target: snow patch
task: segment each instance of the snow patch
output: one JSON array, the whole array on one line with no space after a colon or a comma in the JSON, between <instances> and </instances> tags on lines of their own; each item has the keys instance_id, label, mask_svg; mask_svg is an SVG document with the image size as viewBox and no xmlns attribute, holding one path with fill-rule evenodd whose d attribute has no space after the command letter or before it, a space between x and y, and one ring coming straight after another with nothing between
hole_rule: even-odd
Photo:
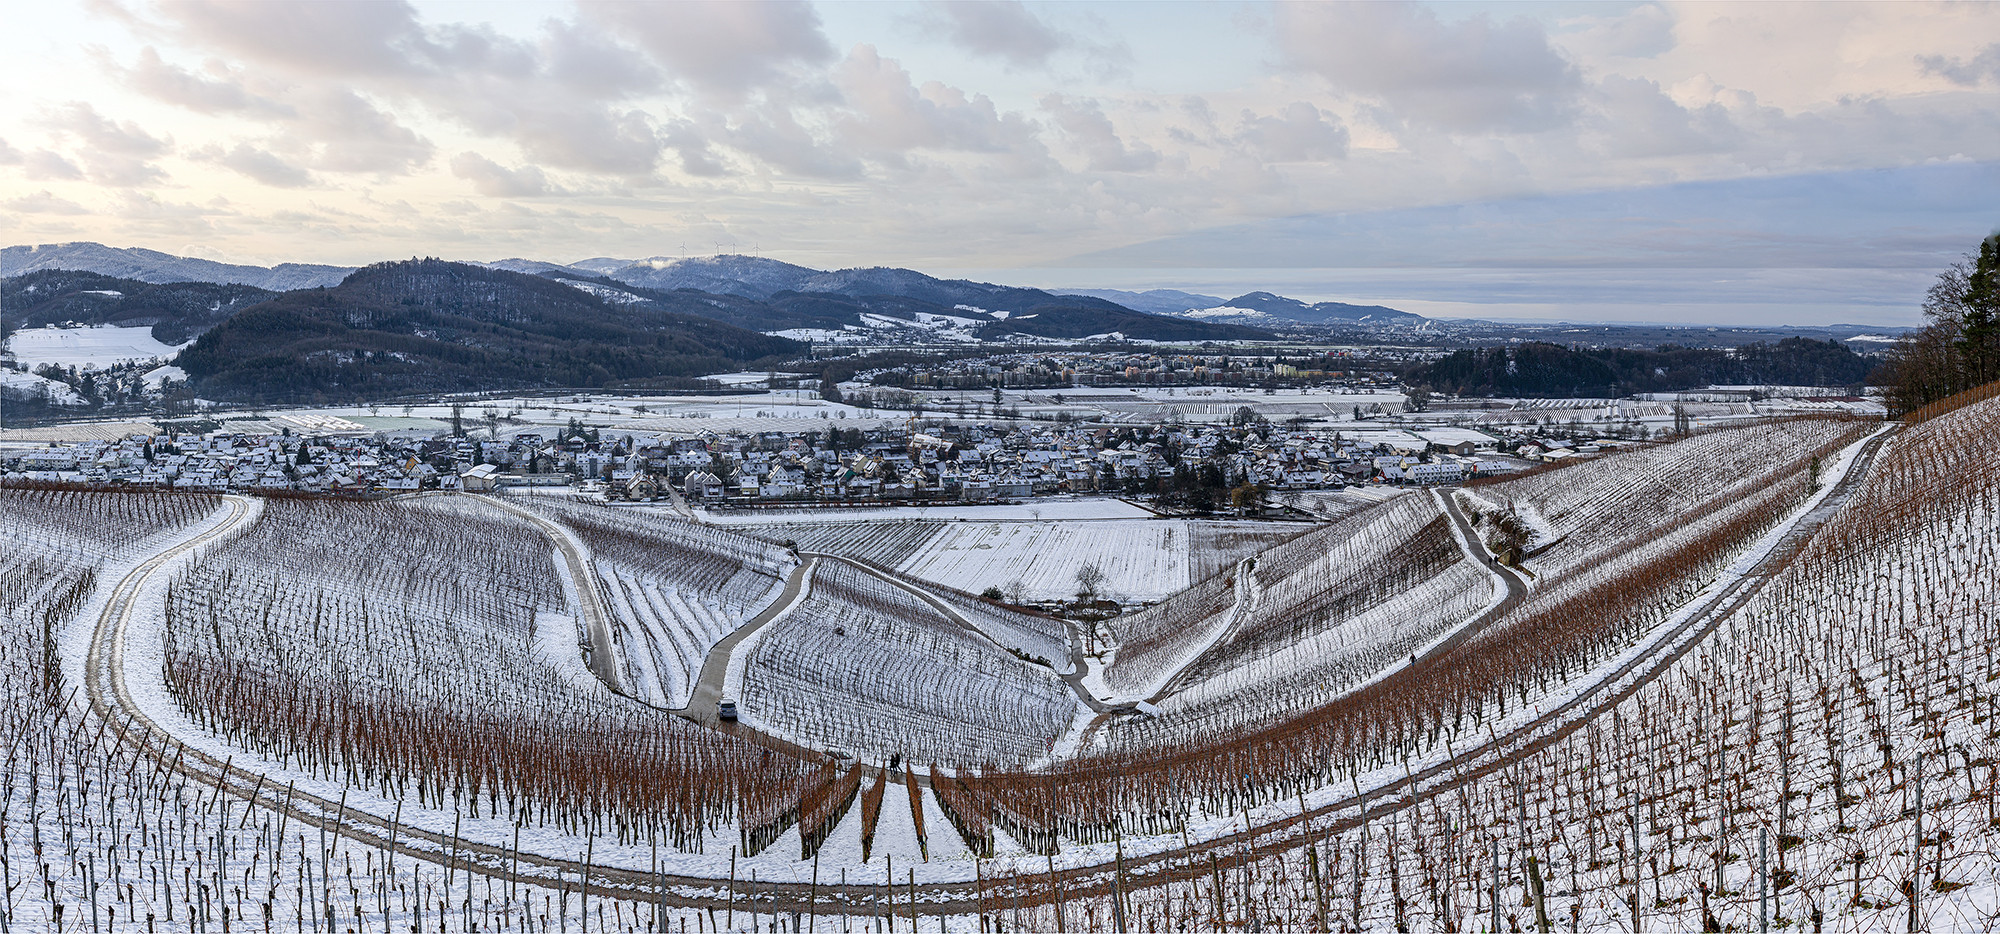
<instances>
[{"instance_id":1,"label":"snow patch","mask_svg":"<svg viewBox=\"0 0 2000 934\"><path fill-rule=\"evenodd\" d=\"M44 364L84 368L108 366L127 361L172 357L189 344L168 345L153 338L151 327L96 326L84 328L37 328L17 331L7 343L18 361L32 368Z\"/></svg>"},{"instance_id":2,"label":"snow patch","mask_svg":"<svg viewBox=\"0 0 2000 934\"><path fill-rule=\"evenodd\" d=\"M648 300L624 290L603 286L598 284L567 279L557 279L563 284L588 293L608 303L621 305L642 303Z\"/></svg>"},{"instance_id":3,"label":"snow patch","mask_svg":"<svg viewBox=\"0 0 2000 934\"><path fill-rule=\"evenodd\" d=\"M1195 319L1230 318L1232 317L1269 318L1270 316L1259 310L1224 305L1205 309L1191 309L1181 312L1180 316Z\"/></svg>"},{"instance_id":4,"label":"snow patch","mask_svg":"<svg viewBox=\"0 0 2000 934\"><path fill-rule=\"evenodd\" d=\"M7 370L0 370L0 389L4 389L9 395L36 397L45 392L52 403L60 405L79 405L83 403L81 396L72 388L66 384L46 379L40 376Z\"/></svg>"}]
</instances>

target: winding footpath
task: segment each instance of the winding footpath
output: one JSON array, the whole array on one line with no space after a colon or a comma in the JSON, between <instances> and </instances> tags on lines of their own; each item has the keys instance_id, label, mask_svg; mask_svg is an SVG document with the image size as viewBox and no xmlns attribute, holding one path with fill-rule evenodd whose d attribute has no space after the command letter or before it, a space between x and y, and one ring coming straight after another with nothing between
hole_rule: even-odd
<instances>
[{"instance_id":1,"label":"winding footpath","mask_svg":"<svg viewBox=\"0 0 2000 934\"><path fill-rule=\"evenodd\" d=\"M1501 734L1399 779L1315 806L1303 814L1281 803L1248 810L1248 828L1149 855L1126 852L1122 872L1110 862L1061 870L1057 880L1041 876L980 882L915 884L922 915L968 914L1017 898L1030 904L1059 894L1074 899L1206 876L1216 854L1268 855L1409 807L1416 801L1487 776L1572 734L1660 676L1754 597L1835 514L1859 486L1893 426L1867 438L1819 503L1788 518L1772 531L1776 544L1732 579L1684 607L1677 623L1647 639L1612 670L1596 672L1564 701ZM150 717L128 688L127 634L141 593L153 579L180 559L241 529L252 511L249 500L228 496L220 521L191 532L133 568L114 585L91 635L85 680L91 709L110 725L118 740L179 774L354 842L509 882L517 881L553 887L587 879L591 894L686 907L880 914L884 886L764 882L753 899L725 880L621 869L526 852L415 828L295 788L277 788L264 776L181 739ZM554 535L587 614L595 579L573 543L560 533ZM801 564L773 608L790 605L808 572ZM1478 630L1468 623L1449 643L1456 647ZM1433 661L1448 647L1441 642L1418 661ZM1451 510L1461 535L1470 534L1461 514ZM1502 571L1513 599L1520 581ZM1383 680L1394 683L1414 670L1408 666ZM130 674L158 679L157 670ZM591 625L603 622L600 606Z\"/></svg>"},{"instance_id":2,"label":"winding footpath","mask_svg":"<svg viewBox=\"0 0 2000 934\"><path fill-rule=\"evenodd\" d=\"M566 528L527 509L498 497L478 497L482 501L502 509L535 525L556 547L563 556L569 578L574 588L580 612L589 631L591 651L587 662L592 673L615 693L624 694L620 686L604 591L583 547ZM468 495L445 493L436 495Z\"/></svg>"},{"instance_id":3,"label":"winding footpath","mask_svg":"<svg viewBox=\"0 0 2000 934\"><path fill-rule=\"evenodd\" d=\"M1438 641L1414 660L1412 665L1418 667L1430 665L1518 607L1527 595L1528 586L1516 570L1501 563L1488 551L1453 496L1433 490L1433 494L1443 512L1449 516L1464 553L1477 560L1503 583L1506 593L1498 603L1461 626L1447 637Z\"/></svg>"}]
</instances>

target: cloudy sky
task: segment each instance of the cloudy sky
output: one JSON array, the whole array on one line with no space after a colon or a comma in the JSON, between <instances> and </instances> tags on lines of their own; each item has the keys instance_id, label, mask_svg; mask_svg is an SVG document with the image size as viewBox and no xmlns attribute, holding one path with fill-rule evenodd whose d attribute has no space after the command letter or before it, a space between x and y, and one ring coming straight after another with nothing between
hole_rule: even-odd
<instances>
[{"instance_id":1,"label":"cloudy sky","mask_svg":"<svg viewBox=\"0 0 2000 934\"><path fill-rule=\"evenodd\" d=\"M12 3L0 42L0 216L6 244L91 240L231 261L356 263L416 254L475 259L755 253L820 267L894 265L1018 284L1249 291L1386 303L1432 314L1709 323L1908 323L1935 271L2000 224L2000 4L1570 3L886 3L70 2Z\"/></svg>"}]
</instances>

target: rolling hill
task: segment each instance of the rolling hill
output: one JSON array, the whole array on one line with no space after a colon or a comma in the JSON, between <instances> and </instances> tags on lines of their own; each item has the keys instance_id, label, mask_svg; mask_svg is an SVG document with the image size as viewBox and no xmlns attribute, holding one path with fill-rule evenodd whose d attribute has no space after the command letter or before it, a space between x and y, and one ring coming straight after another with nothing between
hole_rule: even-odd
<instances>
[{"instance_id":1,"label":"rolling hill","mask_svg":"<svg viewBox=\"0 0 2000 934\"><path fill-rule=\"evenodd\" d=\"M275 293L251 286L197 282L156 284L95 273L45 269L0 281L0 306L6 309L5 321L0 321L0 335L17 329L68 323L152 328L154 339L175 346L199 335L241 310L272 298Z\"/></svg>"},{"instance_id":2,"label":"rolling hill","mask_svg":"<svg viewBox=\"0 0 2000 934\"><path fill-rule=\"evenodd\" d=\"M1203 321L1161 322L1163 316L1138 312L1107 297L1073 292L1064 293L956 279L942 279L908 269L875 266L825 271L758 257L727 255L688 259L642 261L605 274L613 280L658 291L689 289L797 305L787 294L837 296L877 314L899 317L918 312L999 321L980 330L981 336L992 338L1013 334L1059 339L1077 339L1113 333L1140 340L1232 340L1269 338L1269 333L1240 326L1242 322L1211 323ZM825 310L840 305L834 298L817 306Z\"/></svg>"},{"instance_id":3,"label":"rolling hill","mask_svg":"<svg viewBox=\"0 0 2000 934\"><path fill-rule=\"evenodd\" d=\"M547 278L435 260L411 260L366 266L332 288L289 292L241 312L207 332L177 359L198 393L216 399L334 401L439 391L664 384L799 350L801 345L703 318L632 303L618 304Z\"/></svg>"},{"instance_id":4,"label":"rolling hill","mask_svg":"<svg viewBox=\"0 0 2000 934\"><path fill-rule=\"evenodd\" d=\"M934 331L944 324L962 340L1026 338L1073 340L1116 334L1132 340L1187 341L1258 340L1273 336L1255 328L1145 314L1103 299L934 278L907 270L872 269L813 274L809 279L786 278L785 264L743 257L724 258L750 261L740 265L701 263L692 273L644 277L667 283L695 282L704 287L685 286L668 289L631 284L618 275L631 275L630 268L602 277L548 270L543 275L619 301L618 293L676 312L700 316L765 333L795 329L896 329L898 322L913 332ZM765 286L782 283L799 287L765 291ZM721 279L724 268L743 279Z\"/></svg>"},{"instance_id":5,"label":"rolling hill","mask_svg":"<svg viewBox=\"0 0 2000 934\"><path fill-rule=\"evenodd\" d=\"M115 248L92 242L64 243L0 247L0 277L14 277L45 269L85 271L151 283L198 282L248 285L273 292L335 285L354 269L350 267L288 263L265 267L232 264L175 255L139 248Z\"/></svg>"},{"instance_id":6,"label":"rolling hill","mask_svg":"<svg viewBox=\"0 0 2000 934\"><path fill-rule=\"evenodd\" d=\"M1177 313L1180 317L1264 326L1282 326L1288 324L1327 325L1418 325L1426 320L1423 316L1379 305L1359 305L1329 301L1309 304L1299 300L1259 291L1239 296L1212 307L1188 309Z\"/></svg>"},{"instance_id":7,"label":"rolling hill","mask_svg":"<svg viewBox=\"0 0 2000 934\"><path fill-rule=\"evenodd\" d=\"M882 331L881 338L925 340L924 332L951 331L938 337L959 341L1028 339L1069 340L1116 333L1133 340L1228 340L1268 338L1270 334L1237 326L1254 322L1165 321L1102 298L936 277L902 268L872 267L825 271L754 256L721 256L631 261L600 257L565 265L521 257L462 265L560 280L614 304L649 304L658 309L703 317L762 333L799 330ZM48 270L82 271L148 283L195 282L245 285L275 291L338 286L353 269L347 267L285 264L269 268L231 265L155 252L83 242L0 249L0 277ZM214 323L211 319L177 332L183 340ZM1035 323L1008 325L1001 320L1013 315ZM245 307L225 301L217 313ZM906 333L898 333L897 321L911 323Z\"/></svg>"}]
</instances>

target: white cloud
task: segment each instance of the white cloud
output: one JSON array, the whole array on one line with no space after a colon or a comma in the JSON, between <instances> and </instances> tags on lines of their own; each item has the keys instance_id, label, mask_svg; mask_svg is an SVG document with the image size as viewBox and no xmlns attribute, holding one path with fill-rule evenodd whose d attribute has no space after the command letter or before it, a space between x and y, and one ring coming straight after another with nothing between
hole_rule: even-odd
<instances>
[{"instance_id":1,"label":"white cloud","mask_svg":"<svg viewBox=\"0 0 2000 934\"><path fill-rule=\"evenodd\" d=\"M824 263L1018 263L1272 218L1846 169L1885 169L1937 160L2000 161L2000 101L1992 95L2000 5L1681 3L1672 0L1611 6L1413 6L997 5L919 7L590 3L530 10L447 4L264 4L131 0L64 13L102 52L48 40L44 57L0 64L20 117L0 121L0 198L23 198L40 188L93 207L87 215L10 212L22 234L143 241L146 231L172 231L169 243L205 242L277 259L376 258L385 251L510 255L656 253L679 238L757 243L791 258ZM173 204L121 196L118 186L150 189Z\"/></svg>"},{"instance_id":2,"label":"white cloud","mask_svg":"<svg viewBox=\"0 0 2000 934\"><path fill-rule=\"evenodd\" d=\"M404 76L424 70L447 53L423 33L410 4L396 0L367 3L234 3L223 0L182 0L154 7L187 44L227 52L240 59L265 64L295 75L340 78L363 74Z\"/></svg>"},{"instance_id":3,"label":"white cloud","mask_svg":"<svg viewBox=\"0 0 2000 934\"><path fill-rule=\"evenodd\" d=\"M214 145L203 147L191 153L192 158L221 165L266 185L282 188L305 187L313 182L311 174L303 168L292 164L272 153L247 143L241 142L228 149Z\"/></svg>"},{"instance_id":4,"label":"white cloud","mask_svg":"<svg viewBox=\"0 0 2000 934\"><path fill-rule=\"evenodd\" d=\"M774 0L746 3L729 0L687 0L659 5L591 0L583 5L588 16L635 38L676 76L700 89L737 99L756 89L783 83L803 70L832 62L837 55L823 32L817 11L801 0Z\"/></svg>"},{"instance_id":5,"label":"white cloud","mask_svg":"<svg viewBox=\"0 0 2000 934\"><path fill-rule=\"evenodd\" d=\"M129 86L153 98L200 113L246 113L268 117L291 117L297 114L291 106L250 91L244 86L241 76L233 73L225 63L211 58L209 70L215 77L205 77L165 61L154 47L148 46L140 52L137 62L129 68L111 67L122 72Z\"/></svg>"},{"instance_id":6,"label":"white cloud","mask_svg":"<svg viewBox=\"0 0 2000 934\"><path fill-rule=\"evenodd\" d=\"M934 81L918 87L899 63L881 57L872 45L858 45L832 74L848 111L837 119L842 140L863 151L950 150L984 153L1017 152L1031 159L1046 159L1046 152L1035 137L1038 127L1017 113L1001 114L986 95L972 95Z\"/></svg>"},{"instance_id":7,"label":"white cloud","mask_svg":"<svg viewBox=\"0 0 2000 934\"><path fill-rule=\"evenodd\" d=\"M1562 46L1581 56L1629 59L1646 59L1656 57L1674 49L1674 13L1658 3L1644 3L1609 15L1581 17L1564 22L1565 32L1555 38Z\"/></svg>"},{"instance_id":8,"label":"white cloud","mask_svg":"<svg viewBox=\"0 0 2000 934\"><path fill-rule=\"evenodd\" d=\"M1308 102L1298 101L1286 106L1278 115L1259 115L1244 111L1241 138L1261 152L1268 160L1282 162L1321 161L1346 157L1350 134L1338 119Z\"/></svg>"},{"instance_id":9,"label":"white cloud","mask_svg":"<svg viewBox=\"0 0 2000 934\"><path fill-rule=\"evenodd\" d=\"M1159 153L1143 143L1128 143L1120 137L1113 124L1096 100L1072 98L1059 93L1052 93L1042 97L1041 106L1054 117L1055 122L1074 145L1086 155L1088 168L1093 171L1122 172L1143 172L1154 168L1159 162Z\"/></svg>"},{"instance_id":10,"label":"white cloud","mask_svg":"<svg viewBox=\"0 0 2000 934\"><path fill-rule=\"evenodd\" d=\"M2000 83L2000 43L1995 43L1980 50L1977 54L1966 59L1942 55L1921 55L1916 58L1924 73L1939 76L1960 87L1975 87L1988 83Z\"/></svg>"},{"instance_id":11,"label":"white cloud","mask_svg":"<svg viewBox=\"0 0 2000 934\"><path fill-rule=\"evenodd\" d=\"M1335 89L1383 100L1398 116L1461 132L1545 130L1565 124L1573 113L1582 82L1574 66L1552 47L1542 27L1524 17L1497 23L1483 14L1448 24L1432 10L1409 3L1291 3L1279 4L1274 27L1280 48L1293 66L1324 77Z\"/></svg>"},{"instance_id":12,"label":"white cloud","mask_svg":"<svg viewBox=\"0 0 2000 934\"><path fill-rule=\"evenodd\" d=\"M1017 0L943 0L927 4L928 23L933 30L959 47L976 55L999 59L1014 67L1045 67L1053 54L1071 44L1069 37L1045 24Z\"/></svg>"},{"instance_id":13,"label":"white cloud","mask_svg":"<svg viewBox=\"0 0 2000 934\"><path fill-rule=\"evenodd\" d=\"M70 216L88 214L88 210L79 204L53 195L50 191L44 189L36 193L11 199L1 204L8 211L27 214L65 215Z\"/></svg>"},{"instance_id":14,"label":"white cloud","mask_svg":"<svg viewBox=\"0 0 2000 934\"><path fill-rule=\"evenodd\" d=\"M80 180L84 178L82 170L73 163L56 153L46 149L41 149L28 154L23 161L28 177L37 180Z\"/></svg>"},{"instance_id":15,"label":"white cloud","mask_svg":"<svg viewBox=\"0 0 2000 934\"><path fill-rule=\"evenodd\" d=\"M153 136L131 121L120 122L104 117L90 103L72 101L43 112L40 122L57 136L74 144L73 153L84 167L84 175L93 182L112 187L133 187L147 184L163 178L165 174L152 160L168 152L171 147L169 141ZM31 169L39 168L43 177L60 178L76 170L69 160L44 158L38 164L31 159Z\"/></svg>"},{"instance_id":16,"label":"white cloud","mask_svg":"<svg viewBox=\"0 0 2000 934\"><path fill-rule=\"evenodd\" d=\"M542 196L556 192L539 168L529 165L516 169L508 169L477 153L467 151L453 158L451 164L452 173L459 178L471 181L478 192L484 196L505 198Z\"/></svg>"},{"instance_id":17,"label":"white cloud","mask_svg":"<svg viewBox=\"0 0 2000 934\"><path fill-rule=\"evenodd\" d=\"M1602 151L1615 158L1649 158L1720 152L1735 148L1741 143L1741 133L1724 106L1713 101L1690 108L1682 106L1651 81L1612 74L1594 88L1599 108L1594 127L1603 133Z\"/></svg>"},{"instance_id":18,"label":"white cloud","mask_svg":"<svg viewBox=\"0 0 2000 934\"><path fill-rule=\"evenodd\" d=\"M428 163L435 149L431 143L374 102L349 89L320 88L306 94L300 119L293 123L302 138L317 143L313 166L326 171L401 174Z\"/></svg>"},{"instance_id":19,"label":"white cloud","mask_svg":"<svg viewBox=\"0 0 2000 934\"><path fill-rule=\"evenodd\" d=\"M812 179L837 180L861 180L864 176L864 167L857 156L823 139L799 120L792 107L778 103L765 103L757 107L740 109L730 113L712 111L704 113L701 121L708 133L733 148L780 172Z\"/></svg>"}]
</instances>

